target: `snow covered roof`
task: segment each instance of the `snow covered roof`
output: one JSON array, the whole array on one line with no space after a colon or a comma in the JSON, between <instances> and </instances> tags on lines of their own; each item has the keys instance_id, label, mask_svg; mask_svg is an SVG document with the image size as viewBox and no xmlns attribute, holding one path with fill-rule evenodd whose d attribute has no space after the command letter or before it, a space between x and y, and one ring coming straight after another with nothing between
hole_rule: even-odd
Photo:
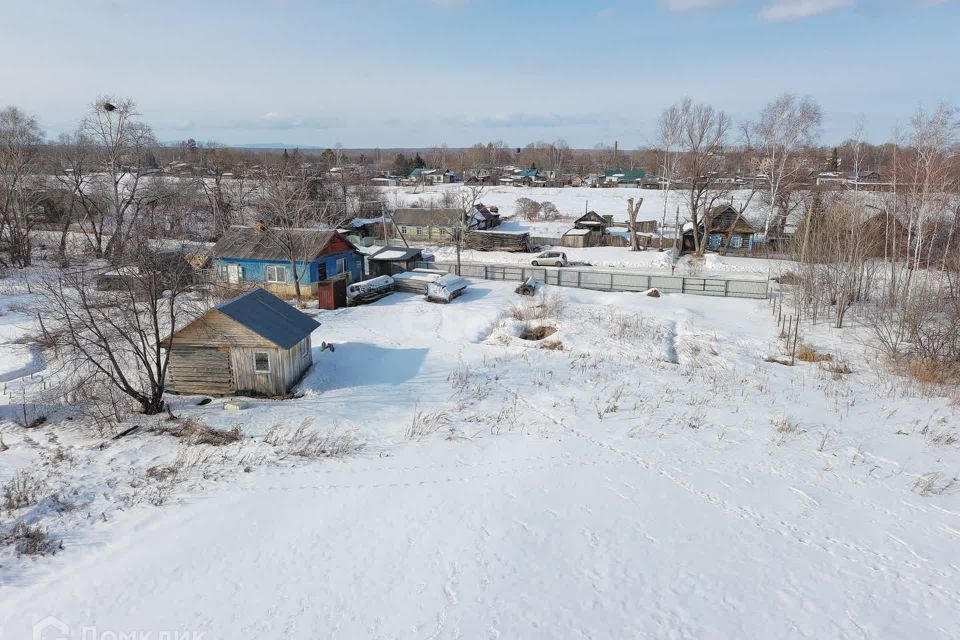
<instances>
[{"instance_id":1,"label":"snow covered roof","mask_svg":"<svg viewBox=\"0 0 960 640\"><path fill-rule=\"evenodd\" d=\"M401 247L384 247L369 256L369 260L386 261L405 261L413 259L422 254L421 249Z\"/></svg>"}]
</instances>

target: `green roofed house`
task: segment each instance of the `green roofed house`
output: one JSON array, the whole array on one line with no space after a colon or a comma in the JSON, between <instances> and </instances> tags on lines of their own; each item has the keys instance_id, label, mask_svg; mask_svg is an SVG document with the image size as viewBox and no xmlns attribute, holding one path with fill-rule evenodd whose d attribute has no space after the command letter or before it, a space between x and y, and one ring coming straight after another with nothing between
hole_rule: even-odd
<instances>
[{"instance_id":1,"label":"green roofed house","mask_svg":"<svg viewBox=\"0 0 960 640\"><path fill-rule=\"evenodd\" d=\"M639 187L646 175L645 170L609 170L605 171L603 186L610 187Z\"/></svg>"}]
</instances>

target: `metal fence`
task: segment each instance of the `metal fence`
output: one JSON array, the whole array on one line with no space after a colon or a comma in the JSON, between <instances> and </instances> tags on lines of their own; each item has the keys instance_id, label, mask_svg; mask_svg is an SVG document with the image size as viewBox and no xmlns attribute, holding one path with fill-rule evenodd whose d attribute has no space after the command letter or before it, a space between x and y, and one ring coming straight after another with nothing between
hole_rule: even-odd
<instances>
[{"instance_id":1,"label":"metal fence","mask_svg":"<svg viewBox=\"0 0 960 640\"><path fill-rule=\"evenodd\" d=\"M764 299L768 297L768 282L763 280L741 280L718 278L660 275L625 272L578 269L574 267L560 268L548 268L517 265L501 265L470 263L462 263L461 275L465 277L494 280L500 280L521 282L531 277L551 285L605 291L639 292L654 288L666 293L678 293L724 297ZM457 269L455 263L437 262L416 263L417 267L445 270L452 273Z\"/></svg>"}]
</instances>

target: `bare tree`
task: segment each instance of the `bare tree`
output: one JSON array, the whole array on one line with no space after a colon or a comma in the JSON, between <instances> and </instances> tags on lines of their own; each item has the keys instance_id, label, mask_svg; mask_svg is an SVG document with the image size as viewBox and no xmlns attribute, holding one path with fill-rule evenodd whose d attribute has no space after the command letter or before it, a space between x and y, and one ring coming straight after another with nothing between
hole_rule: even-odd
<instances>
[{"instance_id":1,"label":"bare tree","mask_svg":"<svg viewBox=\"0 0 960 640\"><path fill-rule=\"evenodd\" d=\"M476 206L484 189L483 185L471 185L459 191L460 205L460 216L453 230L451 240L454 244L456 249L456 274L461 276L461 253L468 231L469 220L476 214Z\"/></svg>"},{"instance_id":2,"label":"bare tree","mask_svg":"<svg viewBox=\"0 0 960 640\"><path fill-rule=\"evenodd\" d=\"M40 299L38 313L45 331L52 337L55 348L55 361L73 388L95 382L105 385L137 402L144 414L156 414L163 409L169 353L163 339L177 330L186 311L186 294L191 284L191 270L181 256L158 253L148 248L145 238L132 244L122 267L111 272L83 270L75 271L62 270L44 280L39 288Z\"/></svg>"},{"instance_id":3,"label":"bare tree","mask_svg":"<svg viewBox=\"0 0 960 640\"><path fill-rule=\"evenodd\" d=\"M273 168L263 180L259 201L266 218L257 227L283 255L288 262L298 304L302 304L301 280L307 275L308 264L316 250L307 239L304 231L308 229L335 228L345 221L344 215L323 198L318 189L321 180L303 167L286 160Z\"/></svg>"},{"instance_id":4,"label":"bare tree","mask_svg":"<svg viewBox=\"0 0 960 640\"><path fill-rule=\"evenodd\" d=\"M679 149L683 127L683 115L681 109L678 105L673 105L662 112L658 125L658 142L661 148L660 157L660 167L661 177L664 181L663 186L667 193L664 197L659 237L659 248L662 252L664 239L663 233L666 223L668 203L668 195L680 165L680 158Z\"/></svg>"},{"instance_id":5,"label":"bare tree","mask_svg":"<svg viewBox=\"0 0 960 640\"><path fill-rule=\"evenodd\" d=\"M758 173L767 179L767 200L768 207L764 222L764 235L768 237L772 227L778 234L782 232L788 216L795 207L791 207L789 195L808 167L801 152L815 143L822 117L821 108L809 97L800 98L790 93L785 93L767 105L762 112L759 120L746 126L748 146L755 146L758 154Z\"/></svg>"},{"instance_id":6,"label":"bare tree","mask_svg":"<svg viewBox=\"0 0 960 640\"><path fill-rule=\"evenodd\" d=\"M706 248L706 236L711 224L711 211L716 202L726 195L728 188L718 181L719 173L723 166L724 145L731 121L725 113L705 104L698 104L687 98L677 106L682 123L680 141L681 158L680 166L690 184L686 188L686 203L693 230L694 246L696 255L703 255ZM704 228L704 234L699 233L700 226Z\"/></svg>"},{"instance_id":7,"label":"bare tree","mask_svg":"<svg viewBox=\"0 0 960 640\"><path fill-rule=\"evenodd\" d=\"M91 249L97 257L115 258L121 255L127 241L134 231L139 211L137 206L139 191L148 149L156 143L150 128L139 120L135 104L129 99L118 100L108 96L100 98L82 120L76 133L65 140L65 153L58 176L59 180L74 192L82 212L80 223Z\"/></svg>"},{"instance_id":8,"label":"bare tree","mask_svg":"<svg viewBox=\"0 0 960 640\"><path fill-rule=\"evenodd\" d=\"M218 237L232 225L242 222L241 218L246 204L256 189L256 182L249 177L242 163L233 151L215 144L209 144L200 150L203 168L209 170L209 175L201 175L196 180L210 215L210 230L214 238Z\"/></svg>"},{"instance_id":9,"label":"bare tree","mask_svg":"<svg viewBox=\"0 0 960 640\"><path fill-rule=\"evenodd\" d=\"M19 268L30 266L32 259L32 248L30 234L41 190L39 182L40 156L43 134L35 120L15 107L9 107L0 111L0 243L5 245L13 265Z\"/></svg>"},{"instance_id":10,"label":"bare tree","mask_svg":"<svg viewBox=\"0 0 960 640\"><path fill-rule=\"evenodd\" d=\"M627 199L627 211L628 215L627 219L630 236L630 251L638 251L640 250L637 232L637 223L636 219L640 208L643 202L643 198L641 198L635 203L634 198Z\"/></svg>"}]
</instances>

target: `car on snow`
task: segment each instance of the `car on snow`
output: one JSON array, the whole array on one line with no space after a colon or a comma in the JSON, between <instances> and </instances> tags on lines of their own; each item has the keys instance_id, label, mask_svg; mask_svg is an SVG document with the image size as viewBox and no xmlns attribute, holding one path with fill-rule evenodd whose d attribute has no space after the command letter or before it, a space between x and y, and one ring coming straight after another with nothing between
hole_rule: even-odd
<instances>
[{"instance_id":1,"label":"car on snow","mask_svg":"<svg viewBox=\"0 0 960 640\"><path fill-rule=\"evenodd\" d=\"M566 254L562 252L552 251L547 251L537 255L532 259L531 264L534 266L546 266L563 267L568 265L568 260Z\"/></svg>"}]
</instances>

